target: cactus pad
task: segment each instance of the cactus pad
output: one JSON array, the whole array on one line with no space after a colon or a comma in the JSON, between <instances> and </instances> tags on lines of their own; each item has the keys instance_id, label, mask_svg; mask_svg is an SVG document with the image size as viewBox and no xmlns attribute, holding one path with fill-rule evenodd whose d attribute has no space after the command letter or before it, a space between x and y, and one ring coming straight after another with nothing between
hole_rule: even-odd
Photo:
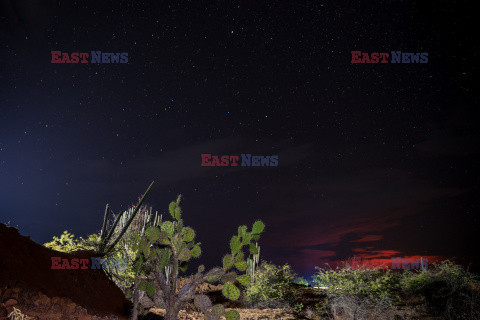
<instances>
[{"instance_id":1,"label":"cactus pad","mask_svg":"<svg viewBox=\"0 0 480 320\"><path fill-rule=\"evenodd\" d=\"M252 233L255 234L260 234L264 229L264 223L261 221L259 220L255 222L252 228Z\"/></svg>"},{"instance_id":2,"label":"cactus pad","mask_svg":"<svg viewBox=\"0 0 480 320\"><path fill-rule=\"evenodd\" d=\"M243 272L244 271L246 271L248 266L246 261L244 260L237 262L235 264L236 269Z\"/></svg>"},{"instance_id":3,"label":"cactus pad","mask_svg":"<svg viewBox=\"0 0 480 320\"><path fill-rule=\"evenodd\" d=\"M192 242L195 237L195 232L192 228L188 227L186 227L182 229L183 239L186 242Z\"/></svg>"},{"instance_id":4,"label":"cactus pad","mask_svg":"<svg viewBox=\"0 0 480 320\"><path fill-rule=\"evenodd\" d=\"M178 260L182 261L186 261L190 260L192 256L190 250L187 248L183 248L180 253L178 257Z\"/></svg>"},{"instance_id":5,"label":"cactus pad","mask_svg":"<svg viewBox=\"0 0 480 320\"><path fill-rule=\"evenodd\" d=\"M228 254L224 256L223 261L223 268L226 270L230 269L233 266L234 260L233 256L229 254Z\"/></svg>"},{"instance_id":6,"label":"cactus pad","mask_svg":"<svg viewBox=\"0 0 480 320\"><path fill-rule=\"evenodd\" d=\"M230 310L225 313L226 320L238 320L240 319L240 315L239 315L238 311L234 310Z\"/></svg>"},{"instance_id":7,"label":"cactus pad","mask_svg":"<svg viewBox=\"0 0 480 320\"><path fill-rule=\"evenodd\" d=\"M194 297L194 303L196 307L202 310L205 310L211 307L212 307L212 303L210 299L205 295L198 295Z\"/></svg>"},{"instance_id":8,"label":"cactus pad","mask_svg":"<svg viewBox=\"0 0 480 320\"><path fill-rule=\"evenodd\" d=\"M225 313L225 309L223 305L221 304L217 304L213 306L212 311L216 316L223 316Z\"/></svg>"},{"instance_id":9,"label":"cactus pad","mask_svg":"<svg viewBox=\"0 0 480 320\"><path fill-rule=\"evenodd\" d=\"M248 286L250 284L251 280L251 276L247 274L243 274L245 275L241 275L236 278L237 281L244 286Z\"/></svg>"},{"instance_id":10,"label":"cactus pad","mask_svg":"<svg viewBox=\"0 0 480 320\"><path fill-rule=\"evenodd\" d=\"M155 292L155 286L153 281L150 281L146 283L146 287L145 290L148 296L153 297Z\"/></svg>"},{"instance_id":11,"label":"cactus pad","mask_svg":"<svg viewBox=\"0 0 480 320\"><path fill-rule=\"evenodd\" d=\"M222 294L228 299L233 301L237 300L240 296L240 290L231 282L229 282L225 284L222 290Z\"/></svg>"},{"instance_id":12,"label":"cactus pad","mask_svg":"<svg viewBox=\"0 0 480 320\"><path fill-rule=\"evenodd\" d=\"M199 245L195 245L192 249L191 251L192 257L197 258L201 255L201 249Z\"/></svg>"},{"instance_id":13,"label":"cactus pad","mask_svg":"<svg viewBox=\"0 0 480 320\"><path fill-rule=\"evenodd\" d=\"M172 222L170 221L164 221L161 226L161 230L166 232L169 237L172 237L174 231L174 227Z\"/></svg>"},{"instance_id":14,"label":"cactus pad","mask_svg":"<svg viewBox=\"0 0 480 320\"><path fill-rule=\"evenodd\" d=\"M231 251L233 255L237 254L240 250L242 245L241 244L240 240L238 236L234 236L231 238L230 245Z\"/></svg>"}]
</instances>

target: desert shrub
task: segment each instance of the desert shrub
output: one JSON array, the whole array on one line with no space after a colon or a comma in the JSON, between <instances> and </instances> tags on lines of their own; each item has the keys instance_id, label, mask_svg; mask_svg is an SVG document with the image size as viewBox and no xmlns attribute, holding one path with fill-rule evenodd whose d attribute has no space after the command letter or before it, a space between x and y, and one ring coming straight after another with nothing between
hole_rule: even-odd
<instances>
[{"instance_id":1,"label":"desert shrub","mask_svg":"<svg viewBox=\"0 0 480 320\"><path fill-rule=\"evenodd\" d=\"M67 253L79 250L94 250L97 246L99 242L99 234L93 234L88 236L87 239L80 237L76 239L74 234L64 231L60 237L53 236L52 241L45 243L44 246L51 249L62 252L67 252Z\"/></svg>"},{"instance_id":2,"label":"desert shrub","mask_svg":"<svg viewBox=\"0 0 480 320\"><path fill-rule=\"evenodd\" d=\"M368 320L392 320L396 319L394 309L391 305L391 300L384 297L373 299L367 296L355 295L335 295L329 299L328 305L329 309L329 312L334 319L345 319Z\"/></svg>"},{"instance_id":3,"label":"desert shrub","mask_svg":"<svg viewBox=\"0 0 480 320\"><path fill-rule=\"evenodd\" d=\"M254 306L261 307L276 307L291 303L293 294L291 284L295 276L292 271L291 267L287 264L281 266L277 266L274 264L263 261L255 273L255 282L252 283L246 288L245 297L248 303Z\"/></svg>"},{"instance_id":4,"label":"desert shrub","mask_svg":"<svg viewBox=\"0 0 480 320\"><path fill-rule=\"evenodd\" d=\"M322 301L315 304L313 311L313 316L317 318L324 319L329 318L330 314L328 302L328 298L323 300Z\"/></svg>"},{"instance_id":5,"label":"desert shrub","mask_svg":"<svg viewBox=\"0 0 480 320\"><path fill-rule=\"evenodd\" d=\"M327 295L331 297L346 296L355 296L361 298L368 298L373 301L379 301L392 305L399 301L400 277L389 269L383 270L378 268L372 269L353 269L349 267L344 268L330 269L323 269L317 268L317 272L313 277L313 281L316 286L320 286L327 287Z\"/></svg>"},{"instance_id":6,"label":"desert shrub","mask_svg":"<svg viewBox=\"0 0 480 320\"><path fill-rule=\"evenodd\" d=\"M473 274L466 270L461 266L450 261L446 260L438 264L432 264L430 268L416 272L408 271L404 272L401 281L402 287L405 292L409 294L414 294L422 297L426 303L429 310L433 313L448 319L480 319L480 294L478 290L474 290L472 286L478 283L477 277Z\"/></svg>"},{"instance_id":7,"label":"desert shrub","mask_svg":"<svg viewBox=\"0 0 480 320\"><path fill-rule=\"evenodd\" d=\"M295 283L300 285L309 286L309 283L305 278L301 277L295 277L293 281Z\"/></svg>"},{"instance_id":8,"label":"desert shrub","mask_svg":"<svg viewBox=\"0 0 480 320\"><path fill-rule=\"evenodd\" d=\"M317 268L317 272L313 277L313 282L315 286L326 287L327 299L323 305L317 307L317 313L325 314L332 318L359 319L394 319L394 305L400 302L400 276L387 269L375 268L370 269L366 268L356 269L345 263L345 266L334 269L325 269Z\"/></svg>"}]
</instances>

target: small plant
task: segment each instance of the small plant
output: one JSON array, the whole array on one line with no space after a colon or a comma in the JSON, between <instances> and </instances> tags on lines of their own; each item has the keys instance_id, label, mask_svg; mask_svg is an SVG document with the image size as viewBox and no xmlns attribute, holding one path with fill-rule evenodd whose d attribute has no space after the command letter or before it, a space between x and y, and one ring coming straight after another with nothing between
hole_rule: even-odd
<instances>
[{"instance_id":1,"label":"small plant","mask_svg":"<svg viewBox=\"0 0 480 320\"><path fill-rule=\"evenodd\" d=\"M302 311L304 307L303 303L297 303L293 305L292 310L293 313L298 314L302 312L300 311Z\"/></svg>"},{"instance_id":2,"label":"small plant","mask_svg":"<svg viewBox=\"0 0 480 320\"><path fill-rule=\"evenodd\" d=\"M293 294L291 284L295 276L292 271L291 267L287 264L283 266L279 266L263 261L255 274L255 282L250 284L246 289L246 301L252 305L261 306L277 306L281 303L289 303Z\"/></svg>"},{"instance_id":3,"label":"small plant","mask_svg":"<svg viewBox=\"0 0 480 320\"><path fill-rule=\"evenodd\" d=\"M13 307L13 311L7 316L12 320L31 320L35 318L29 316L22 313L21 310L17 309L18 308Z\"/></svg>"},{"instance_id":4,"label":"small plant","mask_svg":"<svg viewBox=\"0 0 480 320\"><path fill-rule=\"evenodd\" d=\"M214 283L219 281L223 283L222 293L228 300L236 300L240 299L241 291L234 282L238 281L241 285L247 286L252 278L246 274L238 274L246 271L247 267L243 249L246 245L251 255L257 253L256 243L264 229L264 225L260 220L254 223L250 232L246 226L239 226L237 234L230 239L230 252L223 257L223 267L216 267L205 273L205 267L201 265L188 283L179 288L179 274L186 271L190 260L201 255L201 243L196 241L196 233L192 228L184 225L180 206L181 194L175 202L171 202L169 206L169 212L173 219L172 221L160 221L157 226L150 226L139 239L138 245L135 249L137 256L135 263L135 270L138 275L135 280L133 301L134 307L132 319L136 320L138 316L140 293L145 292L152 300L156 301L166 309L165 320L175 320L186 303L193 299L195 306L204 312L206 319L220 319L221 316L225 316L227 320L239 320L239 313L235 310L226 311L221 304L213 305L208 296L197 293L197 288L204 282Z\"/></svg>"}]
</instances>

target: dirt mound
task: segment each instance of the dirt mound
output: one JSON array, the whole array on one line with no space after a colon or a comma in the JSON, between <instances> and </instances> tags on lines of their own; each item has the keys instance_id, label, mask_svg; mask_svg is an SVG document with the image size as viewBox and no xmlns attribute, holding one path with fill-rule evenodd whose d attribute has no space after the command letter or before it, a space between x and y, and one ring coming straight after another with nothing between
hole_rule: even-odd
<instances>
[{"instance_id":1,"label":"dirt mound","mask_svg":"<svg viewBox=\"0 0 480 320\"><path fill-rule=\"evenodd\" d=\"M101 269L81 269L70 270L66 269L58 270L52 269L52 257L60 257L64 259L82 258L91 260L92 252L84 251L78 251L70 254L54 251L32 241L29 237L21 236L17 229L0 224L0 287L20 288L25 290L38 292L50 298L57 297L67 298L76 304L88 310L88 313L102 316L113 315L124 317L128 315L132 305L125 297L122 291L110 280Z\"/></svg>"}]
</instances>

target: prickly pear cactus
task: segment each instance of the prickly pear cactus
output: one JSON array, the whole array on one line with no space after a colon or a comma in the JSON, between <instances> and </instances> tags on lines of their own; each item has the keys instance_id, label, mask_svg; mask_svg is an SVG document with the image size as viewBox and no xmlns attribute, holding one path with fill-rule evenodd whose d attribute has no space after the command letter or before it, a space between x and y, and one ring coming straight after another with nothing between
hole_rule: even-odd
<instances>
[{"instance_id":1,"label":"prickly pear cactus","mask_svg":"<svg viewBox=\"0 0 480 320\"><path fill-rule=\"evenodd\" d=\"M224 284L222 294L230 300L238 300L242 292L236 283L246 287L251 281L251 277L244 273L249 266L245 258L244 247L248 250L249 254L255 254L258 250L257 243L265 227L262 221L256 221L250 230L245 226L240 226L236 235L232 237L229 244L231 251L222 258L222 267L216 267L207 272L202 264L194 275L192 282L185 285L177 291L178 272L185 272L191 259L201 257L201 243L195 241L196 233L190 226L184 226L182 216L183 212L180 206L181 194L175 202L171 202L168 208L172 220L160 221L158 225L150 226L140 240L136 248L137 256L135 264L135 269L140 276L137 278L136 289L146 292L148 296L157 300L161 298L166 308L165 320L174 320L185 303L193 299L196 306L204 312L207 319L220 319L221 316L225 316L227 320L239 320L239 314L234 310L226 311L222 305L213 305L210 299L206 295L196 294L196 289L204 282L220 282Z\"/></svg>"}]
</instances>

